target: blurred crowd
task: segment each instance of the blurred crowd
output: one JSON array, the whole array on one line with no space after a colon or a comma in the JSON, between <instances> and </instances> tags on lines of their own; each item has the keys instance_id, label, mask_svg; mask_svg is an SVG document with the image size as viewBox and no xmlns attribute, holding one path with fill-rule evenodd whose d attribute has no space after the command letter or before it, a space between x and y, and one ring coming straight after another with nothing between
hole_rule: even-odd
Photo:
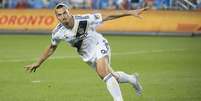
<instances>
[{"instance_id":1,"label":"blurred crowd","mask_svg":"<svg viewBox=\"0 0 201 101\"><path fill-rule=\"evenodd\" d=\"M57 3L61 2L65 2L69 4L72 8L77 9L117 9L134 9L141 8L147 6L153 9L174 9L177 7L175 6L180 6L184 8L186 7L187 9L191 7L191 8L196 9L200 9L201 7L201 0L0 0L0 8L11 8L11 9L15 8L19 9L30 8L40 9L43 8L47 8L51 9L54 8Z\"/></svg>"}]
</instances>

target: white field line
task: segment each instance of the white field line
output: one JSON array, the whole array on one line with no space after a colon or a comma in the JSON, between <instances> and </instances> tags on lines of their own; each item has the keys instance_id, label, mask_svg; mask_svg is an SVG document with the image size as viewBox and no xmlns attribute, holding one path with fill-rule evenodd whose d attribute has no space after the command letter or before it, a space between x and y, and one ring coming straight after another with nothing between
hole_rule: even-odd
<instances>
[{"instance_id":1,"label":"white field line","mask_svg":"<svg viewBox=\"0 0 201 101\"><path fill-rule=\"evenodd\" d=\"M169 50L159 49L157 50L148 50L150 51L146 50L135 51L125 52L116 52L112 53L112 56L117 56L130 55L141 54L156 53L171 52L177 52L186 51L186 49L171 49ZM7 59L3 60L3 59L1 60L0 58L0 63L3 62L20 62L33 61L37 60L36 58L33 58L29 59ZM50 57L49 59L53 60L54 59L66 59L79 58L78 54L76 57L76 55L74 56L58 56Z\"/></svg>"}]
</instances>

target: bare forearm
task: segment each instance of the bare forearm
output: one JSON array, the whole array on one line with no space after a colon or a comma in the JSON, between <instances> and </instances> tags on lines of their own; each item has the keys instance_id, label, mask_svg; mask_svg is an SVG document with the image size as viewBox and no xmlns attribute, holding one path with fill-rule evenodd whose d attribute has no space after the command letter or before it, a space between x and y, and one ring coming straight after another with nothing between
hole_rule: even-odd
<instances>
[{"instance_id":1,"label":"bare forearm","mask_svg":"<svg viewBox=\"0 0 201 101\"><path fill-rule=\"evenodd\" d=\"M103 23L105 21L112 20L123 17L128 16L133 16L141 19L142 17L140 15L142 12L148 9L148 7L144 7L146 8L143 8L135 10L124 11L124 13L122 10L121 14L114 14L108 15L103 17Z\"/></svg>"},{"instance_id":2,"label":"bare forearm","mask_svg":"<svg viewBox=\"0 0 201 101\"><path fill-rule=\"evenodd\" d=\"M37 61L37 62L40 66L47 58L53 54L57 46L55 46L49 45L48 48L46 48L40 57Z\"/></svg>"},{"instance_id":3,"label":"bare forearm","mask_svg":"<svg viewBox=\"0 0 201 101\"><path fill-rule=\"evenodd\" d=\"M36 63L31 64L26 66L25 67L28 72L35 72L38 67L50 56L53 54L57 47L58 46L49 45L48 48L46 48L41 56Z\"/></svg>"},{"instance_id":4,"label":"bare forearm","mask_svg":"<svg viewBox=\"0 0 201 101\"><path fill-rule=\"evenodd\" d=\"M123 17L127 16L131 16L133 14L126 13L125 14L121 14L111 15L108 16L103 19L103 23L105 21L112 20Z\"/></svg>"}]
</instances>

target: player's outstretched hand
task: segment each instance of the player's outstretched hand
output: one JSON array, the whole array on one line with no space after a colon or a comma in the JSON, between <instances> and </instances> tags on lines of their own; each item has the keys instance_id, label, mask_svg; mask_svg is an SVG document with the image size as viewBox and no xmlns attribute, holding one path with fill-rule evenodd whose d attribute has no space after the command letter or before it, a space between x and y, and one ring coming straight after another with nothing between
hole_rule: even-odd
<instances>
[{"instance_id":1,"label":"player's outstretched hand","mask_svg":"<svg viewBox=\"0 0 201 101\"><path fill-rule=\"evenodd\" d=\"M144 8L133 10L127 11L134 16L139 18L142 19L142 16L140 16L141 13L149 9L149 7L144 7Z\"/></svg>"},{"instance_id":2,"label":"player's outstretched hand","mask_svg":"<svg viewBox=\"0 0 201 101\"><path fill-rule=\"evenodd\" d=\"M34 63L29 65L28 65L24 67L26 70L27 71L31 73L31 72L35 72L36 70L40 65L38 63Z\"/></svg>"}]
</instances>

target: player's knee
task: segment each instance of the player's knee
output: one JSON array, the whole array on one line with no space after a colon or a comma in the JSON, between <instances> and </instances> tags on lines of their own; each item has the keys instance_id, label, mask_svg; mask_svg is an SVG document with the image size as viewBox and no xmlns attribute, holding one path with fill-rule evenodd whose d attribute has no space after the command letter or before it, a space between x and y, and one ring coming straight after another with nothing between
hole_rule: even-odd
<instances>
[{"instance_id":1,"label":"player's knee","mask_svg":"<svg viewBox=\"0 0 201 101\"><path fill-rule=\"evenodd\" d=\"M102 80L106 82L108 81L108 79L112 78L116 79L112 73L110 73L106 75Z\"/></svg>"},{"instance_id":2,"label":"player's knee","mask_svg":"<svg viewBox=\"0 0 201 101\"><path fill-rule=\"evenodd\" d=\"M105 77L109 74L111 73L104 71L97 71L97 73L101 79L105 79L103 78Z\"/></svg>"}]
</instances>

